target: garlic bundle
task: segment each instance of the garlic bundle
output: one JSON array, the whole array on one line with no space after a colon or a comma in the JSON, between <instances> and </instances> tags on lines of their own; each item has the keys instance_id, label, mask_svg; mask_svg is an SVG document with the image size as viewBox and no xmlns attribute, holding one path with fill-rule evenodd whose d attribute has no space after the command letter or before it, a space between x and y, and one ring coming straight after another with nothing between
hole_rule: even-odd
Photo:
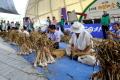
<instances>
[{"instance_id":1,"label":"garlic bundle","mask_svg":"<svg viewBox=\"0 0 120 80\"><path fill-rule=\"evenodd\" d=\"M53 45L54 43L50 40L48 39L46 34L41 33L37 32L31 32L29 37L25 35L20 32L13 30L12 30L8 32L0 32L0 36L4 37L2 38L7 38L9 41L18 45L19 45L20 48L19 55L27 55L33 51L33 50L35 51L37 56L36 55L36 59L34 65L35 66L39 65L43 67L47 66L48 63L52 63L56 61L55 60L52 56L52 51L54 50Z\"/></svg>"},{"instance_id":2,"label":"garlic bundle","mask_svg":"<svg viewBox=\"0 0 120 80\"><path fill-rule=\"evenodd\" d=\"M105 40L101 42L95 47L97 55L97 59L99 60L101 68L99 72L94 74L93 73L92 80L99 80L97 79L104 80L120 80L120 42L115 41L111 40Z\"/></svg>"},{"instance_id":3,"label":"garlic bundle","mask_svg":"<svg viewBox=\"0 0 120 80\"><path fill-rule=\"evenodd\" d=\"M37 53L36 51L37 55L34 65L35 67L38 63L38 65L43 67L47 66L48 63L54 63L55 62L54 58L53 58L51 53L54 49L53 46L53 42L52 41L48 39L46 34L41 34L39 37L38 41L36 42L37 48L36 47L37 51L36 49Z\"/></svg>"}]
</instances>

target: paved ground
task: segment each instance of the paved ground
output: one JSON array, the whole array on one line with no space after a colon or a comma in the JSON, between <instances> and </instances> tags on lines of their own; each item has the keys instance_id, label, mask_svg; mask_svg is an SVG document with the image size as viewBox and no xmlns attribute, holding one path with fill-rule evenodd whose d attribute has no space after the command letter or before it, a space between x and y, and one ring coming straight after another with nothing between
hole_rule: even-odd
<instances>
[{"instance_id":1,"label":"paved ground","mask_svg":"<svg viewBox=\"0 0 120 80\"><path fill-rule=\"evenodd\" d=\"M0 39L0 80L47 80L43 77L44 76L38 73L37 72L31 65L20 56L19 56L15 54L15 50L14 50L11 48L10 48L9 44L6 43L1 40L3 39Z\"/></svg>"}]
</instances>

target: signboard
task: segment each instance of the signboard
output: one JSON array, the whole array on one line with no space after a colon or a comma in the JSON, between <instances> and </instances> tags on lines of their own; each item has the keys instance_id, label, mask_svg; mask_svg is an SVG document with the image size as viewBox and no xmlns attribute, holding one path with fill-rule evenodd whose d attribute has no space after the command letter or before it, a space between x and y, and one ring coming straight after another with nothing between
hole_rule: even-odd
<instances>
[{"instance_id":1,"label":"signboard","mask_svg":"<svg viewBox=\"0 0 120 80\"><path fill-rule=\"evenodd\" d=\"M120 17L120 0L98 0L91 6L90 6L86 13L87 15L87 19L94 19L101 18L103 14L103 11L107 11L108 14L109 12L110 18L112 23L115 22L114 18L116 17ZM119 21L118 19L117 21Z\"/></svg>"},{"instance_id":2,"label":"signboard","mask_svg":"<svg viewBox=\"0 0 120 80\"><path fill-rule=\"evenodd\" d=\"M91 33L93 37L98 38L103 38L102 27L101 29L101 24L84 24L85 28L86 29L91 28L93 31ZM109 28L112 32L113 28L112 30L112 24L110 24L110 28ZM64 28L70 29L70 25L68 28L68 26Z\"/></svg>"},{"instance_id":3,"label":"signboard","mask_svg":"<svg viewBox=\"0 0 120 80\"><path fill-rule=\"evenodd\" d=\"M93 6L89 8L89 12L96 11L105 11L115 9L120 9L120 1L118 0L113 0L115 1L111 0L106 0L104 1L98 0Z\"/></svg>"}]
</instances>

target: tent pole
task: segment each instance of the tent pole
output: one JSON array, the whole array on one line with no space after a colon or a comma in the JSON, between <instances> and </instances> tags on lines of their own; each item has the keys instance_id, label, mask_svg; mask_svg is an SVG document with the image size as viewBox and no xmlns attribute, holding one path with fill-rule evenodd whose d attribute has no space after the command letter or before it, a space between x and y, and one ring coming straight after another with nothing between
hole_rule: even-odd
<instances>
[{"instance_id":1,"label":"tent pole","mask_svg":"<svg viewBox=\"0 0 120 80\"><path fill-rule=\"evenodd\" d=\"M79 0L82 11L83 12L82 0Z\"/></svg>"},{"instance_id":2,"label":"tent pole","mask_svg":"<svg viewBox=\"0 0 120 80\"><path fill-rule=\"evenodd\" d=\"M55 16L53 15L52 6L52 1L50 0L50 5L49 3L50 7L50 11L52 16Z\"/></svg>"}]
</instances>

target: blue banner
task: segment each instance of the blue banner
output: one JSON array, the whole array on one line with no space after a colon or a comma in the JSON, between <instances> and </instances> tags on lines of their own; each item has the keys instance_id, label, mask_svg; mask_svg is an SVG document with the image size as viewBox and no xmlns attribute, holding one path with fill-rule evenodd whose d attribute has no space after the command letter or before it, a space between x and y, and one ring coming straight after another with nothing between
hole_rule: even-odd
<instances>
[{"instance_id":1,"label":"blue banner","mask_svg":"<svg viewBox=\"0 0 120 80\"><path fill-rule=\"evenodd\" d=\"M102 27L101 29L101 24L84 24L85 28L85 29L92 28L93 30L93 32L91 33L93 37L98 38L103 38ZM110 24L109 30L114 30L112 28L112 24ZM65 28L70 29L70 26L65 26Z\"/></svg>"},{"instance_id":2,"label":"blue banner","mask_svg":"<svg viewBox=\"0 0 120 80\"><path fill-rule=\"evenodd\" d=\"M103 38L103 34L101 24L84 24L85 28L85 29L92 28L93 30L93 32L91 33L93 37L98 38ZM112 23L109 28L109 30L113 30L112 27Z\"/></svg>"}]
</instances>

